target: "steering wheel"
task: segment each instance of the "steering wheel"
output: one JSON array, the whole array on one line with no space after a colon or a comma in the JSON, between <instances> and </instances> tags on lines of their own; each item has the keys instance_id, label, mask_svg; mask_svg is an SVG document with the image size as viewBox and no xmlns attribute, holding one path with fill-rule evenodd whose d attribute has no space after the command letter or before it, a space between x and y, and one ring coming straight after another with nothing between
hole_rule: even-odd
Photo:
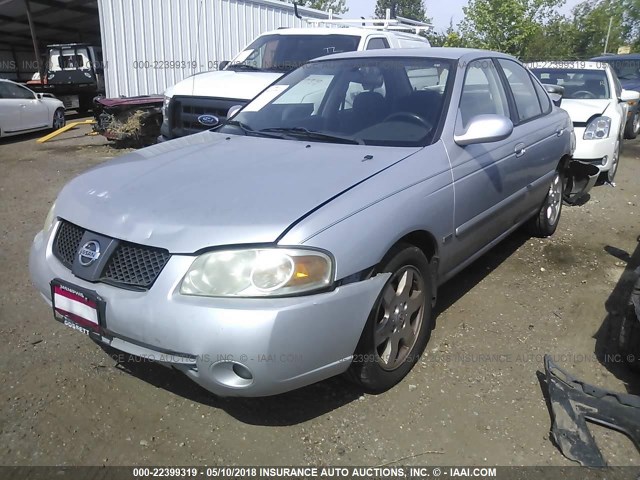
<instances>
[{"instance_id":1,"label":"steering wheel","mask_svg":"<svg viewBox=\"0 0 640 480\"><path fill-rule=\"evenodd\" d=\"M589 91L585 90L580 90L582 91L578 91L574 92L573 97L578 97L586 99L596 99L597 97L596 95Z\"/></svg>"},{"instance_id":2,"label":"steering wheel","mask_svg":"<svg viewBox=\"0 0 640 480\"><path fill-rule=\"evenodd\" d=\"M383 122L390 121L396 119L407 119L414 123L418 123L426 128L430 130L433 126L423 118L415 113L409 112L397 112L392 114L385 118Z\"/></svg>"}]
</instances>

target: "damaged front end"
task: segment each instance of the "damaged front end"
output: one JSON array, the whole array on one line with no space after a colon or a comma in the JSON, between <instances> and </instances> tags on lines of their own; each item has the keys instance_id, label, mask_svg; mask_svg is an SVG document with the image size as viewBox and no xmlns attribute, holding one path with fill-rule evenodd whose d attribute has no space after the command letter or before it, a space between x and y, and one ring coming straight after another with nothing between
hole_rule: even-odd
<instances>
[{"instance_id":1,"label":"damaged front end","mask_svg":"<svg viewBox=\"0 0 640 480\"><path fill-rule=\"evenodd\" d=\"M587 195L595 184L599 176L600 171L597 166L585 163L575 160L571 160L568 164L565 173L565 177L567 181L564 192L563 198L565 202L571 205L575 205L581 203L584 199L588 198Z\"/></svg>"},{"instance_id":2,"label":"damaged front end","mask_svg":"<svg viewBox=\"0 0 640 480\"><path fill-rule=\"evenodd\" d=\"M162 123L162 112L163 96L140 96L139 97L117 98L109 98L95 97L94 102L94 114L96 121L94 130L113 142L119 147L139 147L151 145L155 142L160 132L160 127Z\"/></svg>"}]
</instances>

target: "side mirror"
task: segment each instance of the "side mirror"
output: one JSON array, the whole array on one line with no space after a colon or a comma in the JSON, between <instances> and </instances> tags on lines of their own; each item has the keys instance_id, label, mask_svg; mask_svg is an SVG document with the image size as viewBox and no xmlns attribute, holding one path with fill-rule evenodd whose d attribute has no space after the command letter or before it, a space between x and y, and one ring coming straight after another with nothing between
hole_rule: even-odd
<instances>
[{"instance_id":1,"label":"side mirror","mask_svg":"<svg viewBox=\"0 0 640 480\"><path fill-rule=\"evenodd\" d=\"M626 102L630 101L637 100L640 98L640 94L639 92L630 90L622 89L619 99L620 102Z\"/></svg>"},{"instance_id":2,"label":"side mirror","mask_svg":"<svg viewBox=\"0 0 640 480\"><path fill-rule=\"evenodd\" d=\"M43 94L41 93L37 93L36 96L37 99L41 99L43 98Z\"/></svg>"},{"instance_id":3,"label":"side mirror","mask_svg":"<svg viewBox=\"0 0 640 480\"><path fill-rule=\"evenodd\" d=\"M236 114L243 108L243 105L235 105L229 108L227 115L227 119L230 119Z\"/></svg>"},{"instance_id":4,"label":"side mirror","mask_svg":"<svg viewBox=\"0 0 640 480\"><path fill-rule=\"evenodd\" d=\"M550 97L552 101L555 106L560 107L564 93L565 88L559 85L551 84L543 84L543 86Z\"/></svg>"},{"instance_id":5,"label":"side mirror","mask_svg":"<svg viewBox=\"0 0 640 480\"><path fill-rule=\"evenodd\" d=\"M502 140L510 136L513 131L513 122L505 116L493 114L483 114L472 117L467 127L463 133L459 135L454 135L454 140L458 145L463 146L472 144L494 142Z\"/></svg>"},{"instance_id":6,"label":"side mirror","mask_svg":"<svg viewBox=\"0 0 640 480\"><path fill-rule=\"evenodd\" d=\"M219 62L218 70L224 70L226 67L230 62L226 60Z\"/></svg>"}]
</instances>

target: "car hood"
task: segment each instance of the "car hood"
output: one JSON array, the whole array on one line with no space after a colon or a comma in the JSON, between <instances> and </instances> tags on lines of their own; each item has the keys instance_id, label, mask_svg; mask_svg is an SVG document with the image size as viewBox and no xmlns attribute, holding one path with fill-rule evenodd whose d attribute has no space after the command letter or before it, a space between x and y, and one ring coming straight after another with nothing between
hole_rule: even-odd
<instances>
[{"instance_id":1,"label":"car hood","mask_svg":"<svg viewBox=\"0 0 640 480\"><path fill-rule=\"evenodd\" d=\"M561 108L567 111L573 123L580 122L587 122L592 117L596 115L602 115L609 106L611 102L611 99L562 99Z\"/></svg>"},{"instance_id":2,"label":"car hood","mask_svg":"<svg viewBox=\"0 0 640 480\"><path fill-rule=\"evenodd\" d=\"M309 212L361 182L416 152L420 148L398 148L335 144L229 135L204 132L140 150L103 164L75 178L61 192L56 203L56 215L91 231L136 243L165 248L174 253L191 253L210 246L275 242L285 229ZM363 160L366 155L373 155L372 159Z\"/></svg>"},{"instance_id":3,"label":"car hood","mask_svg":"<svg viewBox=\"0 0 640 480\"><path fill-rule=\"evenodd\" d=\"M251 72L223 70L197 74L182 81L169 88L165 93L166 96L182 95L193 96L208 96L231 99L250 100L284 74L276 72Z\"/></svg>"}]
</instances>

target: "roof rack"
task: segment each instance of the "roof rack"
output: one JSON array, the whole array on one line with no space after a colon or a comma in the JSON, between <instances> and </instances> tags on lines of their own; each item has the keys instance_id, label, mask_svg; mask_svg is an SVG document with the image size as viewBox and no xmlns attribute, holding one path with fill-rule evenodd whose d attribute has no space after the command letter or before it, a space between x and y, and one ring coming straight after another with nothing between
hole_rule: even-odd
<instances>
[{"instance_id":1,"label":"roof rack","mask_svg":"<svg viewBox=\"0 0 640 480\"><path fill-rule=\"evenodd\" d=\"M382 19L377 19L373 18L367 19L363 18L357 19L346 19L338 18L334 19L332 10L329 10L329 19L303 18L298 12L297 3L294 3L294 12L297 17L317 26L322 25L353 26L375 30L403 31L417 34L429 31L433 26L427 23L399 16L393 19L391 17L390 9L386 9L386 18Z\"/></svg>"}]
</instances>

